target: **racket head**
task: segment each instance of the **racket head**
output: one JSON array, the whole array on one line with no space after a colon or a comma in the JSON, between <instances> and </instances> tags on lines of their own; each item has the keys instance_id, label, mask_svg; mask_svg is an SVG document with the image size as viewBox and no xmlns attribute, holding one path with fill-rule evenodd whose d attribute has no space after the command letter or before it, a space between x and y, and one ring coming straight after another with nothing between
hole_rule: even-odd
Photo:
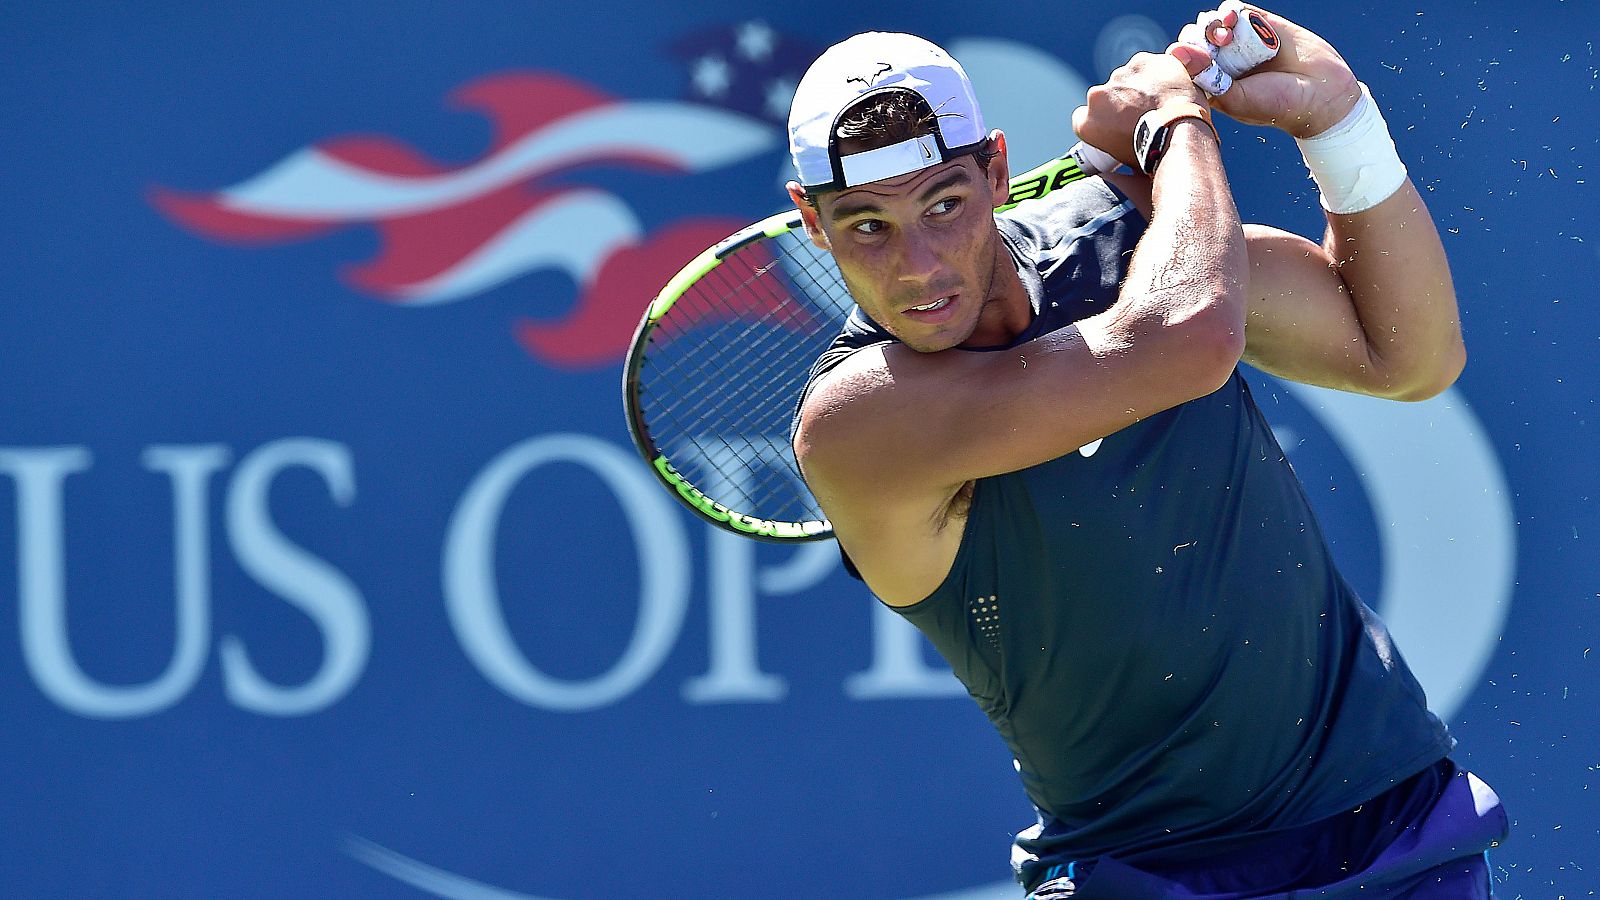
<instances>
[{"instance_id":1,"label":"racket head","mask_svg":"<svg viewBox=\"0 0 1600 900\"><path fill-rule=\"evenodd\" d=\"M854 304L829 253L814 246L804 233L799 212L789 210L742 229L699 255L670 280L650 305L635 332L623 373L623 398L631 438L659 481L698 517L718 527L768 542L791 543L831 539L833 528L805 486L790 441L789 427L811 366L839 333Z\"/></svg>"},{"instance_id":2,"label":"racket head","mask_svg":"<svg viewBox=\"0 0 1600 900\"><path fill-rule=\"evenodd\" d=\"M813 542L833 537L833 528L803 482L790 440L790 425L813 365L840 333L855 305L829 252L816 247L805 234L799 210L790 210L748 226L699 254L675 275L650 304L636 330L623 371L623 399L631 438L659 481L699 518L727 531L775 543ZM1012 178L1003 211L1118 165L1116 160L1080 143L1062 156Z\"/></svg>"}]
</instances>

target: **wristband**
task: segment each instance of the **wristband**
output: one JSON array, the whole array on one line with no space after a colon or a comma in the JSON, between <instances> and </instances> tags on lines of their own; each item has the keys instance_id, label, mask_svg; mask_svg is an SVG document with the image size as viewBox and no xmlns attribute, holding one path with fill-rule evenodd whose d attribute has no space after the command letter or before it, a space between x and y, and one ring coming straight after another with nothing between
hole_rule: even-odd
<instances>
[{"instance_id":1,"label":"wristband","mask_svg":"<svg viewBox=\"0 0 1600 900\"><path fill-rule=\"evenodd\" d=\"M1348 115L1332 128L1314 137L1296 140L1307 166L1321 193L1323 206L1329 213L1350 214L1366 211L1392 196L1406 182L1407 170L1399 157L1385 121L1367 86L1363 82L1360 97Z\"/></svg>"},{"instance_id":2,"label":"wristband","mask_svg":"<svg viewBox=\"0 0 1600 900\"><path fill-rule=\"evenodd\" d=\"M1169 144L1172 125L1179 120L1193 118L1202 121L1221 142L1212 123L1209 109L1191 101L1169 101L1141 116L1135 128L1133 138L1135 158L1146 175L1153 175Z\"/></svg>"}]
</instances>

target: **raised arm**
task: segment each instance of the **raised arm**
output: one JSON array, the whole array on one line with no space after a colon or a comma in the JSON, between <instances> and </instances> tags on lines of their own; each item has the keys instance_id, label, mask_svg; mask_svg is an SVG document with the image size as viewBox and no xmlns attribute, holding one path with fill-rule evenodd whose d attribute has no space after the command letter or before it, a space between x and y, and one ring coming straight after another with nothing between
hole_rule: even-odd
<instances>
[{"instance_id":1,"label":"raised arm","mask_svg":"<svg viewBox=\"0 0 1600 900\"><path fill-rule=\"evenodd\" d=\"M1466 362L1455 295L1446 255L1430 213L1394 153L1378 109L1339 54L1323 38L1279 16L1267 13L1283 44L1277 58L1212 102L1216 108L1243 122L1280 128L1297 138L1322 187L1328 226L1320 245L1273 228L1246 226L1251 267L1245 360L1265 370L1298 381L1399 400L1425 400L1451 385ZM1194 71L1205 64L1194 49L1177 44L1169 50Z\"/></svg>"},{"instance_id":2,"label":"raised arm","mask_svg":"<svg viewBox=\"0 0 1600 900\"><path fill-rule=\"evenodd\" d=\"M817 385L803 408L795 448L811 487L835 526L839 539L879 597L892 604L915 603L937 586L949 563L960 528L948 528L965 486L980 477L1018 470L1062 455L1152 414L1216 390L1230 375L1243 349L1245 258L1243 237L1213 133L1201 120L1183 119L1172 125L1172 144L1154 179L1154 214L1134 255L1116 304L1106 312L1003 352L917 351L899 343L859 351ZM1170 100L1196 97L1180 65L1167 56L1143 54L1090 97L1089 126L1103 143L1128 143L1137 114ZM904 225L889 234L909 245L898 253L916 260L916 230ZM849 234L829 233L837 254ZM992 205L1004 202L1004 179L999 180Z\"/></svg>"}]
</instances>

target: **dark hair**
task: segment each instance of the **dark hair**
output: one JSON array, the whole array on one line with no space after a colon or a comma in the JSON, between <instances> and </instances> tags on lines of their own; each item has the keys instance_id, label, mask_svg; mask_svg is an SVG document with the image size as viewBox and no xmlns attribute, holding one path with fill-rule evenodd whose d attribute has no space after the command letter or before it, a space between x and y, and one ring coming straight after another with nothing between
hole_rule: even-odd
<instances>
[{"instance_id":1,"label":"dark hair","mask_svg":"<svg viewBox=\"0 0 1600 900\"><path fill-rule=\"evenodd\" d=\"M860 140L869 145L864 149L873 149L934 133L938 119L954 113L942 114L932 109L920 94L906 89L890 89L865 95L841 113L834 135L840 139ZM988 163L996 154L986 135L973 153L981 169L987 169Z\"/></svg>"},{"instance_id":2,"label":"dark hair","mask_svg":"<svg viewBox=\"0 0 1600 900\"><path fill-rule=\"evenodd\" d=\"M889 89L866 94L841 113L834 134L835 139L860 141L867 146L862 149L875 149L933 133L938 119L943 115L932 109L920 94L908 89ZM986 136L972 154L981 169L987 170L989 162L997 154ZM807 192L806 199L815 207L816 199Z\"/></svg>"},{"instance_id":3,"label":"dark hair","mask_svg":"<svg viewBox=\"0 0 1600 900\"><path fill-rule=\"evenodd\" d=\"M933 133L938 118L921 95L909 90L887 90L869 94L861 98L840 114L834 137L841 139L860 140L871 145L867 149L886 146Z\"/></svg>"}]
</instances>

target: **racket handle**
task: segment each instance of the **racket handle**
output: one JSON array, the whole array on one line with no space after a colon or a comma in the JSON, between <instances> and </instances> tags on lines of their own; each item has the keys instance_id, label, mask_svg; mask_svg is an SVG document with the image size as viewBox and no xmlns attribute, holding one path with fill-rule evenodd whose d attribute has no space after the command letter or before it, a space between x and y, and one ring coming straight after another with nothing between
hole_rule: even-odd
<instances>
[{"instance_id":1,"label":"racket handle","mask_svg":"<svg viewBox=\"0 0 1600 900\"><path fill-rule=\"evenodd\" d=\"M1225 93L1237 78L1276 56L1279 46L1278 36L1270 23L1262 13L1246 6L1241 0L1225 0L1216 10L1201 13L1194 25L1184 27L1180 40L1207 52L1213 59L1212 65L1193 79L1197 86L1212 96ZM1232 29L1233 37L1228 44L1219 48L1206 39L1205 25L1229 12L1238 13L1237 25Z\"/></svg>"},{"instance_id":2,"label":"racket handle","mask_svg":"<svg viewBox=\"0 0 1600 900\"><path fill-rule=\"evenodd\" d=\"M1123 166L1121 162L1106 152L1081 141L1068 152L1079 162L1079 166L1086 174L1102 174L1113 171Z\"/></svg>"},{"instance_id":3,"label":"racket handle","mask_svg":"<svg viewBox=\"0 0 1600 900\"><path fill-rule=\"evenodd\" d=\"M1275 30L1263 14L1238 0L1224 0L1216 10L1202 13L1192 25L1185 26L1180 35L1180 40L1205 51L1212 57L1212 64L1192 80L1211 97L1224 93L1231 87L1234 80L1275 57L1279 48L1279 41ZM1070 152L1084 171L1094 175L1112 172L1123 165L1113 155L1080 141ZM1205 28L1208 23L1231 11L1238 13L1238 21L1233 30L1233 39L1220 49L1205 38Z\"/></svg>"}]
</instances>

